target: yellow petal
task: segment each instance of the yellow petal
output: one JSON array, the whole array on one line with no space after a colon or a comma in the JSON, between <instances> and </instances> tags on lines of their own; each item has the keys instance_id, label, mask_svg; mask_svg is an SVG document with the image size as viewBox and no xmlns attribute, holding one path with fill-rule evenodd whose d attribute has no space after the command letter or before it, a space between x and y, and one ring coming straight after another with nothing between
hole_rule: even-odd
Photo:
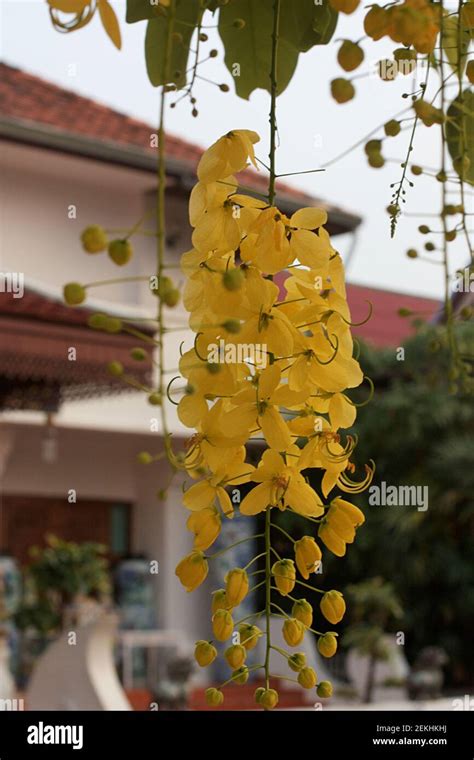
<instances>
[{"instance_id":1,"label":"yellow petal","mask_svg":"<svg viewBox=\"0 0 474 760\"><path fill-rule=\"evenodd\" d=\"M312 230L320 227L327 223L327 212L323 209L306 207L298 210L293 214L290 220L291 226L308 230Z\"/></svg>"},{"instance_id":2,"label":"yellow petal","mask_svg":"<svg viewBox=\"0 0 474 760\"><path fill-rule=\"evenodd\" d=\"M267 407L262 415L258 416L258 420L268 444L271 448L280 451L284 451L291 445L291 436L287 425L275 407Z\"/></svg>"},{"instance_id":3,"label":"yellow petal","mask_svg":"<svg viewBox=\"0 0 474 760\"><path fill-rule=\"evenodd\" d=\"M212 488L207 480L203 480L190 487L183 495L183 504L189 509L193 511L200 510L204 508L212 506L214 502L216 493L214 488Z\"/></svg>"},{"instance_id":4,"label":"yellow petal","mask_svg":"<svg viewBox=\"0 0 474 760\"><path fill-rule=\"evenodd\" d=\"M254 515L264 511L271 502L271 495L272 487L270 482L265 482L258 485L249 492L244 498L240 505L240 512L245 515Z\"/></svg>"}]
</instances>

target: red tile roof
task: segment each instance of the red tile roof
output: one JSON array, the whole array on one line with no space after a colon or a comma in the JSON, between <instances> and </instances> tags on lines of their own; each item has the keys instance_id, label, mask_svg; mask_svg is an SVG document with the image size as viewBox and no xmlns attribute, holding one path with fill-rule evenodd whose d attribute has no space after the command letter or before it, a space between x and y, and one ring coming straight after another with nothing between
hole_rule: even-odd
<instances>
[{"instance_id":1,"label":"red tile roof","mask_svg":"<svg viewBox=\"0 0 474 760\"><path fill-rule=\"evenodd\" d=\"M421 297L352 284L347 284L347 296L353 322L359 322L365 319L369 312L369 301L372 305L373 311L370 319L366 324L353 328L353 334L360 337L377 346L401 346L406 339L415 332L411 321L417 316L429 322L438 313L441 306L440 302L430 298ZM413 317L400 317L397 312L401 308L406 308L413 312Z\"/></svg>"},{"instance_id":2,"label":"red tile roof","mask_svg":"<svg viewBox=\"0 0 474 760\"><path fill-rule=\"evenodd\" d=\"M150 135L157 128L128 116L86 97L81 96L36 76L0 62L0 111L3 116L21 121L48 126L63 133L75 134L104 143L114 144L118 146L139 148L145 153L156 154L156 148L150 147ZM332 234L352 230L362 221L358 216L328 204L288 185L277 182L278 193L304 205L321 205L332 211L332 230ZM203 151L200 147L172 135L167 134L167 156L187 164L193 174ZM266 174L247 170L241 174L246 185L267 191L268 181Z\"/></svg>"}]
</instances>

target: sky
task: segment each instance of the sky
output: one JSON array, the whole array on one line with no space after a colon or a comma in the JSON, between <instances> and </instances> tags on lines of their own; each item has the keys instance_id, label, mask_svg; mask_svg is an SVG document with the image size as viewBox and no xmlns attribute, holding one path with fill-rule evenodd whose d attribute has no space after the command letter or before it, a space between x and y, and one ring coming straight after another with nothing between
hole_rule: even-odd
<instances>
[{"instance_id":1,"label":"sky","mask_svg":"<svg viewBox=\"0 0 474 760\"><path fill-rule=\"evenodd\" d=\"M433 262L440 257L436 252L424 255L431 261L407 259L405 250L416 247L421 253L427 239L437 242L435 234L428 239L416 231L419 224L427 221L416 214L437 212L440 207L440 185L433 177L410 177L416 185L407 189L407 215L400 219L396 236L390 240L389 219L386 210L392 192L390 184L400 179L409 139L409 122L399 136L386 141L383 151L387 161L383 169L375 170L368 166L362 144L322 172L286 177L285 182L363 216L348 269L348 280L395 291L441 298L443 291L442 268ZM357 94L353 101L340 105L330 98L329 80L344 75L336 60L337 50L344 38L356 40L363 36L363 8L340 19L334 37L329 45L316 47L300 56L293 80L277 102L278 137L277 173L299 172L321 167L407 107L410 101L400 97L413 89L414 76L399 76L394 82L383 82L374 73L375 61L389 54L397 46L387 40L376 44L369 40L362 41L366 56L354 82ZM0 56L3 61L156 126L158 109L158 91L149 84L145 67L143 47L146 23L125 24L125 0L111 0L122 25L123 50L117 51L106 36L97 16L86 28L70 34L60 34L52 28L45 0L0 0L1 22ZM267 161L269 94L259 89L247 101L237 97L233 90L232 78L223 63L222 48L216 29L206 29L210 41L202 49L218 48L219 56L200 67L201 76L230 85L231 92L223 93L214 85L201 80L195 94L198 100L199 117L193 119L187 100L167 113L167 131L204 147L232 128L249 128L261 134L257 155ZM438 165L440 146L436 128L421 127L416 134L412 162L431 167ZM450 247L451 271L465 264L466 252L456 240ZM346 258L353 242L350 236L339 236L334 243ZM430 86L433 91L438 85L436 72ZM417 72L418 81L423 81L423 72ZM382 129L372 136L383 135Z\"/></svg>"}]
</instances>

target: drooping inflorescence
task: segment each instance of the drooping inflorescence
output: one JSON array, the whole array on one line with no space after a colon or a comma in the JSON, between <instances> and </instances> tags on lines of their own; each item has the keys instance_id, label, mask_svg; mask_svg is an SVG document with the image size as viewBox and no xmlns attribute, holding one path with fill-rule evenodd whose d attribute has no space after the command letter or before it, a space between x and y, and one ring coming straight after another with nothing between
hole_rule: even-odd
<instances>
[{"instance_id":1,"label":"drooping inflorescence","mask_svg":"<svg viewBox=\"0 0 474 760\"><path fill-rule=\"evenodd\" d=\"M228 571L224 587L213 594L212 623L214 641L233 642L224 655L230 670L228 682L245 683L249 677L246 654L263 637L266 651L264 669L265 687L256 688L257 704L269 710L278 704L278 692L270 686L269 653L269 620L278 607L272 600L272 592L291 597L296 585L318 570L322 556L320 544L341 557L365 518L362 512L339 494L359 492L369 484L374 468L369 464L360 483L351 478L355 438L343 432L354 424L357 409L345 392L362 384L364 377L354 352L342 261L325 229L326 211L320 208L302 208L289 217L268 201L239 192L239 182L235 175L255 161L254 148L260 137L254 132L236 129L223 136L204 153L198 167L198 181L191 194L189 204L193 249L182 256L182 269L187 278L183 298L196 339L193 347L181 356L180 371L187 384L177 410L182 423L194 431L187 444L185 468L191 480L182 499L190 514L186 527L194 534L194 550L179 562L175 572L189 592L206 580L212 555L205 554L219 536L223 519L233 518L235 506L226 489L246 483L252 486L239 504L240 513L251 517L265 512L265 609L239 625L235 611L251 590L248 566ZM271 514L273 509L290 510L310 520L308 534L294 542L294 556L275 559L270 539ZM312 626L313 609L305 599L295 599L291 614L283 614L282 634L289 648L298 646ZM306 665L304 654L279 650L303 687L316 689L320 697L331 696L330 684L318 681L314 670ZM334 626L344 616L345 604L340 591L321 592L320 613ZM207 667L218 656L214 643L201 640L196 643L196 661ZM322 656L331 657L337 649L337 633L319 633L318 648ZM207 690L207 702L215 707L223 703L223 692L213 687ZM306 473L314 467L322 472L320 493L310 484ZM265 614L265 631L259 622Z\"/></svg>"}]
</instances>

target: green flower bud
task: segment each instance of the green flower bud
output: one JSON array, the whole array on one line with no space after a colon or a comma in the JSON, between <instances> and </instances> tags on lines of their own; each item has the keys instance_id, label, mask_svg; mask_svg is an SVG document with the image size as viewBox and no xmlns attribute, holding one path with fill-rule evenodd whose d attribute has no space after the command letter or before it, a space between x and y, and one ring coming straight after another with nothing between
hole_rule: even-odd
<instances>
[{"instance_id":1,"label":"green flower bud","mask_svg":"<svg viewBox=\"0 0 474 760\"><path fill-rule=\"evenodd\" d=\"M317 686L316 690L319 697L324 698L328 698L332 696L333 690L332 684L328 681L321 681Z\"/></svg>"},{"instance_id":2,"label":"green flower bud","mask_svg":"<svg viewBox=\"0 0 474 760\"><path fill-rule=\"evenodd\" d=\"M295 672L299 672L302 668L306 666L306 657L305 653L298 652L291 655L288 659L288 664L291 669Z\"/></svg>"},{"instance_id":3,"label":"green flower bud","mask_svg":"<svg viewBox=\"0 0 474 760\"><path fill-rule=\"evenodd\" d=\"M86 291L83 285L76 283L72 282L65 285L63 289L63 294L64 300L68 306L76 306L84 302L86 298Z\"/></svg>"},{"instance_id":4,"label":"green flower bud","mask_svg":"<svg viewBox=\"0 0 474 760\"><path fill-rule=\"evenodd\" d=\"M118 376L116 377L123 375L124 371L124 368L121 362L117 361L113 361L108 363L107 368L108 372L113 376Z\"/></svg>"},{"instance_id":5,"label":"green flower bud","mask_svg":"<svg viewBox=\"0 0 474 760\"><path fill-rule=\"evenodd\" d=\"M129 262L133 254L133 249L131 243L127 240L123 239L123 240L118 239L111 242L108 247L108 254L111 260L118 266L124 266Z\"/></svg>"}]
</instances>

